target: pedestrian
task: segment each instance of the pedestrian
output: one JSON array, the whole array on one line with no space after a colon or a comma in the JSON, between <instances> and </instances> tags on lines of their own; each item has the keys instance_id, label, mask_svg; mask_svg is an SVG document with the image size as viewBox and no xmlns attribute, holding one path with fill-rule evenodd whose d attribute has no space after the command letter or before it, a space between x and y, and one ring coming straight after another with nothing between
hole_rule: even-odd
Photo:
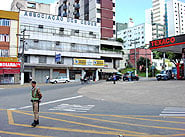
<instances>
[{"instance_id":1,"label":"pedestrian","mask_svg":"<svg viewBox=\"0 0 185 137\"><path fill-rule=\"evenodd\" d=\"M37 127L35 126L39 125L39 104L42 97L42 95L40 91L40 87L39 89L36 85L36 81L32 81L31 98L32 96L31 100L33 107L34 121L31 125L34 127Z\"/></svg>"},{"instance_id":2,"label":"pedestrian","mask_svg":"<svg viewBox=\"0 0 185 137\"><path fill-rule=\"evenodd\" d=\"M49 83L49 78L50 80L49 76L46 76L46 83Z\"/></svg>"},{"instance_id":3,"label":"pedestrian","mask_svg":"<svg viewBox=\"0 0 185 137\"><path fill-rule=\"evenodd\" d=\"M115 73L113 76L113 83L116 84L116 79L117 81Z\"/></svg>"}]
</instances>

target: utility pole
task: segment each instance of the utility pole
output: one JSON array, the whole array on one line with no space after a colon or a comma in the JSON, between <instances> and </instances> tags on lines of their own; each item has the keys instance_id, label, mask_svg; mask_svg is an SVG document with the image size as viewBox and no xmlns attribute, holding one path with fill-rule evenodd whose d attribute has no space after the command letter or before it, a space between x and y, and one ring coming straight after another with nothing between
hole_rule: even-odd
<instances>
[{"instance_id":1,"label":"utility pole","mask_svg":"<svg viewBox=\"0 0 185 137\"><path fill-rule=\"evenodd\" d=\"M134 57L135 59L134 58L135 62L135 76L137 73L137 58L136 54L137 56L136 49L136 44L140 42L136 41L140 39L137 38L133 40L131 40L129 41L135 41L133 43L131 42L131 44L134 44Z\"/></svg>"},{"instance_id":2,"label":"utility pole","mask_svg":"<svg viewBox=\"0 0 185 137\"><path fill-rule=\"evenodd\" d=\"M26 29L25 29L22 31L21 32L23 35L23 44L21 56L21 85L24 85L24 56L25 42L25 33Z\"/></svg>"},{"instance_id":3,"label":"utility pole","mask_svg":"<svg viewBox=\"0 0 185 137\"><path fill-rule=\"evenodd\" d=\"M147 55L147 48L145 48L146 58L146 77L148 80L148 61L147 58L148 60Z\"/></svg>"}]
</instances>

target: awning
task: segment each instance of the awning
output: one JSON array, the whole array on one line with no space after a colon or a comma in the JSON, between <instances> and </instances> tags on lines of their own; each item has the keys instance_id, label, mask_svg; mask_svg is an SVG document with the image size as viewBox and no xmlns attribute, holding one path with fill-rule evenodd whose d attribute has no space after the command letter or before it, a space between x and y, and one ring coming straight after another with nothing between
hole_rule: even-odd
<instances>
[{"instance_id":1,"label":"awning","mask_svg":"<svg viewBox=\"0 0 185 137\"><path fill-rule=\"evenodd\" d=\"M108 69L101 69L98 71L105 73L115 73L119 72L115 69L111 68L106 68Z\"/></svg>"}]
</instances>

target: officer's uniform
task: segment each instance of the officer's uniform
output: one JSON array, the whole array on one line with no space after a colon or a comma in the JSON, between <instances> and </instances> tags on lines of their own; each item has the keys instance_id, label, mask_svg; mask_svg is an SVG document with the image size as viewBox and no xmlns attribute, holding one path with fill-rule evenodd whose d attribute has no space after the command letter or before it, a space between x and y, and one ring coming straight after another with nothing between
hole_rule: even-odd
<instances>
[{"instance_id":1,"label":"officer's uniform","mask_svg":"<svg viewBox=\"0 0 185 137\"><path fill-rule=\"evenodd\" d=\"M39 95L41 95L40 89L36 87L34 88L32 88L31 91L31 95L32 99L31 100L33 107L34 118L34 122L37 124L39 124L39 104L40 98L39 100Z\"/></svg>"}]
</instances>

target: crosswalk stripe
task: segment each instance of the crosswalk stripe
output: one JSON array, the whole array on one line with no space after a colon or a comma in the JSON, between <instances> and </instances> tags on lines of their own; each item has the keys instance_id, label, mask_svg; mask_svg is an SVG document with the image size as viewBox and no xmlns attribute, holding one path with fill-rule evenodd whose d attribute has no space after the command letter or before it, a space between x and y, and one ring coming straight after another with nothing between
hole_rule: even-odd
<instances>
[{"instance_id":1,"label":"crosswalk stripe","mask_svg":"<svg viewBox=\"0 0 185 137\"><path fill-rule=\"evenodd\" d=\"M165 107L161 113L160 116L183 116L184 118L185 114L185 108L181 107Z\"/></svg>"}]
</instances>

